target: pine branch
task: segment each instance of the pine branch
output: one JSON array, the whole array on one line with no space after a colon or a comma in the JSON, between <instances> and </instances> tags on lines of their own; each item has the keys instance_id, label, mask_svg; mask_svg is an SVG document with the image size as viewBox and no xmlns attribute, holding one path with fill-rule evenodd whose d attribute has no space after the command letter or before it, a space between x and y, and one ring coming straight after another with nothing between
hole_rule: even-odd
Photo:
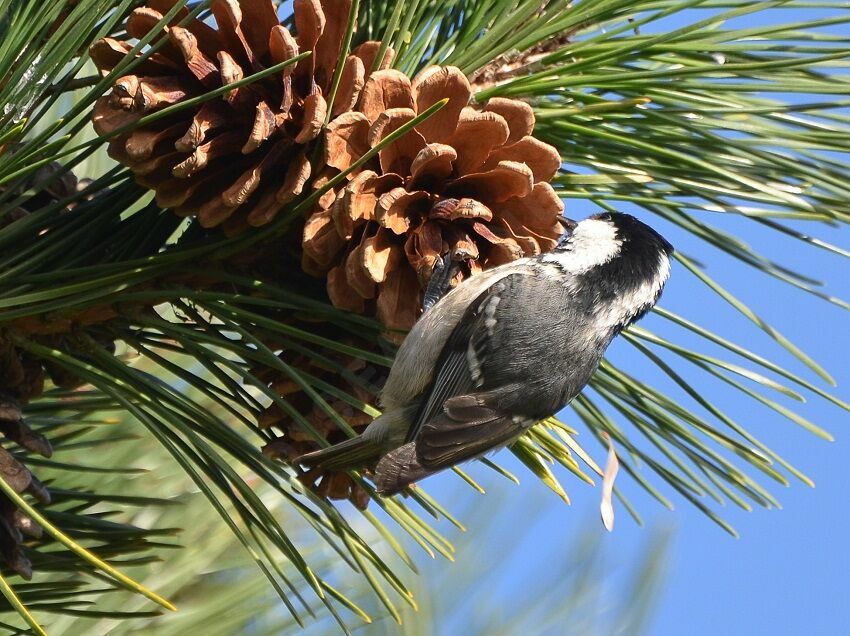
<instances>
[{"instance_id":1,"label":"pine branch","mask_svg":"<svg viewBox=\"0 0 850 636\"><path fill-rule=\"evenodd\" d=\"M302 276L302 221L324 197L340 193L391 146L454 106L439 100L355 157L347 168L318 174L327 157L321 134L305 147L311 173L299 195L280 205L273 222L233 236L162 208L129 169L114 166L106 155L111 140L156 126L242 89L252 90L321 54L305 50L188 97L98 137L87 129L94 103L120 78L163 54L165 25L191 27L196 16L213 23L208 2L175 4L103 77L93 79L88 46L105 35L121 39L134 2L61 2L39 11L27 3L0 0L0 22L9 34L0 45L0 211L0 350L19 376L2 384L38 418L53 407L34 400L46 372L56 384L84 382L96 388L45 429L57 449L87 442L89 414L110 407L131 415L205 496L218 517L299 623L320 604L344 626L339 607L365 621L362 599L348 598L313 564L310 546L323 544L367 583L387 614L399 618L414 602L408 586L330 496L382 509L361 512L407 567L414 567L398 530L429 554L452 558L454 548L423 517L430 516L465 525L419 488L406 500L378 498L366 475L302 476L285 461L307 446L317 448L354 434L377 414L376 397L393 355L380 323L331 306L324 281ZM474 82L476 107L497 96L521 100L533 106L535 136L556 148L563 163L551 183L571 214L574 199L608 211L625 204L695 240L694 254L679 252L674 281L713 293L776 345L770 355L718 332L705 316L658 309L651 328L632 328L623 334L636 356L627 364L604 363L588 390L561 418L544 421L511 449L534 475L566 502L572 493L564 474L590 484L610 436L624 471L663 505L672 507L663 483L734 534L711 506L730 500L742 508L778 506L773 496L753 475L786 485L789 475L811 485L811 479L739 423L741 416L696 389L707 378L827 440L830 434L790 402L814 395L850 411L825 385L834 384L827 369L763 318L761 310L707 273L717 255L839 308L850 308L813 276L761 253L742 235L723 229L732 217L754 231L768 231L844 259L850 252L817 236L822 225L844 227L850 218L847 162L850 119L845 115L850 49L837 29L850 22L844 3L647 0L560 1L504 0L393 3L362 0L340 24L340 62L369 39L375 42L369 71L390 63L411 77L430 64L456 65ZM89 502L155 508L163 503L74 490L58 478L71 467L104 478L108 465L37 458L9 447L40 475L53 475L54 503L41 509L45 519L108 557L135 563L159 543L158 534L89 517ZM77 571L72 585L53 577L48 589L10 584L24 606L49 602L64 589L68 599L46 607L96 616L71 600L89 585L91 566L59 553L32 558L38 572ZM268 501L273 498L301 520L305 533L294 537ZM649 362L676 391L661 391L636 370ZM346 81L339 63L327 79L331 106ZM600 451L576 440L575 416L600 444ZM79 188L71 174L89 166L93 180ZM786 23L788 9L823 10ZM144 368L112 354L114 340L126 357L141 356ZM458 468L459 479L480 492L483 487ZM518 478L488 459L487 464L510 481ZM614 492L637 520L639 516L618 487ZM793 366L772 361L774 353L792 357ZM335 119L329 107L319 122L324 128Z\"/></svg>"}]
</instances>

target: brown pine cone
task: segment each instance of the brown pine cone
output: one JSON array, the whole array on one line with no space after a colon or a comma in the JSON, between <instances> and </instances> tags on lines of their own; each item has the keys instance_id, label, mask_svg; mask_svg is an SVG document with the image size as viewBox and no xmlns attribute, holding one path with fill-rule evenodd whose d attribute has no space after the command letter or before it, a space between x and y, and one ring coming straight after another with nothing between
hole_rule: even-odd
<instances>
[{"instance_id":1,"label":"brown pine cone","mask_svg":"<svg viewBox=\"0 0 850 636\"><path fill-rule=\"evenodd\" d=\"M32 452L48 458L52 455L52 447L44 436L34 431L24 422L19 401L5 392L0 392L0 433L7 439Z\"/></svg>"},{"instance_id":2,"label":"brown pine cone","mask_svg":"<svg viewBox=\"0 0 850 636\"><path fill-rule=\"evenodd\" d=\"M7 496L0 494L0 560L11 570L28 579L32 576L32 566L23 551L23 534L39 537L42 529L31 519L22 513ZM8 394L0 393L0 432L8 439L33 452L49 457L53 451L45 438L28 427L23 420L18 402ZM17 494L29 493L43 503L49 503L50 499L49 493L27 468L16 459L4 448L0 446L0 476Z\"/></svg>"},{"instance_id":3,"label":"brown pine cone","mask_svg":"<svg viewBox=\"0 0 850 636\"><path fill-rule=\"evenodd\" d=\"M23 417L21 405L39 397L43 390L45 382L45 362L20 350L10 341L0 337L0 442L7 440L31 453L47 457L52 455L52 447L47 439L28 425ZM8 497L0 493L0 563L27 579L31 578L32 568L23 551L23 534L39 537L41 529L34 521L22 513ZM19 459L12 455L5 445L0 445L0 477L18 494L28 493L44 504L50 502L49 492ZM67 383L79 384L79 379L66 375L58 375L64 370L59 366L49 371L54 384L61 385L63 378Z\"/></svg>"},{"instance_id":4,"label":"brown pine cone","mask_svg":"<svg viewBox=\"0 0 850 636\"><path fill-rule=\"evenodd\" d=\"M156 111L230 83L308 51L313 54L282 71L207 102L114 138L109 145L110 156L131 169L139 183L156 191L157 204L185 216L196 215L204 228L226 223L225 228L234 231L271 222L282 206L300 194L311 172L307 146L318 137L329 111L333 117L353 107L372 66L379 42L364 43L345 59L339 87L332 106L327 103L349 16L351 0L294 0L295 37L279 22L272 0L215 0L210 4L217 28L196 19L178 27L187 12L183 9L155 40L166 39L165 45L125 76L116 81L110 94L99 99L92 120L98 134L106 134ZM147 6L134 10L126 25L128 37L142 38L174 4L174 0L149 0ZM105 37L91 46L91 57L104 74L125 58L132 46L127 42Z\"/></svg>"},{"instance_id":5,"label":"brown pine cone","mask_svg":"<svg viewBox=\"0 0 850 636\"><path fill-rule=\"evenodd\" d=\"M521 101L495 97L479 107L468 106L472 91L466 77L455 67L428 67L412 80L397 70L376 71L364 85L357 108L338 115L326 130L325 172L314 184L315 188L332 175L346 169L382 139L443 98L450 98L442 110L385 148L346 183L322 198L306 223L303 235L303 270L316 276L327 275L327 293L335 306L375 316L391 329L410 329L419 314L423 292L439 257L448 254L462 265L458 280L485 269L554 248L562 230L559 220L564 206L549 183L562 162L556 149L532 137L535 120L531 106Z\"/></svg>"}]
</instances>

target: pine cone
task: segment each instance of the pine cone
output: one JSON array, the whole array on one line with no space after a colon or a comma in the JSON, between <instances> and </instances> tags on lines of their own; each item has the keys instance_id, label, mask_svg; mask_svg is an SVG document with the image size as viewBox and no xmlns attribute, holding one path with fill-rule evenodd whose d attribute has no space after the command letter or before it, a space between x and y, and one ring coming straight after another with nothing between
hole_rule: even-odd
<instances>
[{"instance_id":1,"label":"pine cone","mask_svg":"<svg viewBox=\"0 0 850 636\"><path fill-rule=\"evenodd\" d=\"M47 373L55 385L68 388L79 386L83 381L56 364L38 359L17 348L0 334L0 443L4 439L31 453L50 458L53 452L51 445L44 436L31 428L23 418L21 406L39 397L43 390ZM42 530L34 521L22 513L8 497L0 493L0 561L13 571L28 579L33 572L30 563L23 552L23 534L38 537ZM18 493L28 493L44 504L50 502L49 492L19 459L12 455L4 446L0 446L0 479L4 480ZM63 336L51 336L39 339L50 346L64 349L79 358L85 357L73 349ZM114 352L114 344L105 336L94 336L95 345Z\"/></svg>"},{"instance_id":2,"label":"pine cone","mask_svg":"<svg viewBox=\"0 0 850 636\"><path fill-rule=\"evenodd\" d=\"M386 380L388 368L347 357L320 346L315 353L344 368L344 372L315 358L284 349L278 356L300 372L313 376L355 397L366 404L374 404L376 395ZM266 368L254 372L304 417L312 427L332 444L347 440L348 436L289 376ZM259 422L263 428L273 427L282 432L282 436L266 445L262 451L270 457L282 459L290 463L301 455L321 448L309 432L273 403L260 417ZM339 500L348 499L359 508L365 509L369 500L368 493L345 473L329 472L317 468L301 475L301 481L321 496ZM287 322L321 335L362 349L373 350L377 348L374 344L342 332L333 324L301 321L290 317ZM373 421L372 417L342 400L326 397L327 402L348 424L356 433L360 433Z\"/></svg>"},{"instance_id":3,"label":"pine cone","mask_svg":"<svg viewBox=\"0 0 850 636\"><path fill-rule=\"evenodd\" d=\"M64 368L36 358L21 350L0 335L0 441L8 440L28 452L49 458L53 452L49 441L41 434L31 428L23 418L21 405L39 397L44 389L46 371L57 386L78 386L83 381L67 373ZM8 497L0 493L0 563L4 563L9 569L28 579L32 573L31 565L23 551L23 534L39 537L42 530L34 521L22 513ZM49 492L19 459L12 455L4 446L0 446L0 479L4 480L18 493L28 493L43 503L50 503ZM51 346L68 349L61 335L40 339ZM96 345L109 349L113 343L102 337Z\"/></svg>"},{"instance_id":4,"label":"pine cone","mask_svg":"<svg viewBox=\"0 0 850 636\"><path fill-rule=\"evenodd\" d=\"M30 452L45 457L52 456L52 447L44 436L30 428L23 418L21 406L41 396L48 374L56 386L76 386L82 383L80 379L72 376L63 368L51 362L38 359L19 349L0 332L0 440L5 439ZM28 197L17 208L0 220L0 229L25 217L32 212L77 193L81 186L73 172L67 171L57 162L51 162L36 171L18 187L16 194L28 193ZM31 578L32 568L23 551L24 535L39 537L42 529L31 519L22 513L7 496L0 494L0 563L27 579ZM44 504L51 500L48 491L32 474L24 464L4 447L0 445L0 477L18 493L29 493ZM37 341L72 352L64 336L37 336ZM108 349L113 343L102 338L101 345ZM67 210L73 209L73 204L69 204Z\"/></svg>"},{"instance_id":5,"label":"pine cone","mask_svg":"<svg viewBox=\"0 0 850 636\"><path fill-rule=\"evenodd\" d=\"M10 569L28 580L32 574L31 564L23 552L23 534L39 537L42 529L31 519L22 513L7 496L0 494L0 559ZM0 392L0 432L8 439L33 452L48 457L53 453L49 444L43 436L31 430L23 421L19 404L16 399L4 392ZM0 477L17 493L29 493L43 503L49 503L50 499L49 493L30 471L4 448L0 446Z\"/></svg>"},{"instance_id":6,"label":"pine cone","mask_svg":"<svg viewBox=\"0 0 850 636\"><path fill-rule=\"evenodd\" d=\"M553 248L562 232L559 220L564 206L549 183L561 165L557 149L531 136L535 121L531 107L522 101L495 98L480 107L467 106L472 92L466 77L455 67L427 67L413 81L397 70L376 71L365 83L357 108L336 116L326 130L325 161L328 167L313 186L317 187L333 174L346 169L382 139L443 98L450 100L442 110L384 149L343 186L323 197L304 225L302 268L311 275L327 275L327 290L333 305L360 313L375 314L384 325L393 329L410 329L419 314L422 295L438 258L448 253L462 265L457 281L485 269Z\"/></svg>"},{"instance_id":7,"label":"pine cone","mask_svg":"<svg viewBox=\"0 0 850 636\"><path fill-rule=\"evenodd\" d=\"M178 27L187 12L183 8L160 37L167 40L163 47L115 83L110 94L99 99L92 118L97 133L105 134L163 108L191 98L284 61L306 50L313 54L275 74L207 102L114 138L109 145L110 156L132 169L139 184L155 190L157 203L185 216L196 215L204 228L226 223L225 229L236 230L270 223L282 206L300 194L311 172L306 146L318 137L328 112L327 100L346 29L351 0L294 0L295 37L279 22L272 0L214 0L211 5L217 29L197 19ZM380 44L368 41L347 57L331 112L334 116L354 106ZM146 34L174 4L174 0L150 0L147 6L134 10L126 25L128 37L139 38ZM106 37L92 45L91 57L104 74L128 54L131 44Z\"/></svg>"}]
</instances>

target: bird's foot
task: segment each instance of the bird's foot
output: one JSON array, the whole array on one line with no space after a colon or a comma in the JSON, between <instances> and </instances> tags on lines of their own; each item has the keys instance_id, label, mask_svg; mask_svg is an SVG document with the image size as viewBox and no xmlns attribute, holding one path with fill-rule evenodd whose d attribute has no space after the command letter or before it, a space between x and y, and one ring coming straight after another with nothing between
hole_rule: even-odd
<instances>
[{"instance_id":1,"label":"bird's foot","mask_svg":"<svg viewBox=\"0 0 850 636\"><path fill-rule=\"evenodd\" d=\"M427 312L433 306L449 291L451 281L457 273L460 267L460 263L453 259L453 254L449 252L437 259L435 266L424 295L423 302L423 313Z\"/></svg>"},{"instance_id":2,"label":"bird's foot","mask_svg":"<svg viewBox=\"0 0 850 636\"><path fill-rule=\"evenodd\" d=\"M560 223L564 230L558 241L557 246L559 248L563 247L572 235L573 231L577 225L577 222L562 216L558 218L558 222Z\"/></svg>"}]
</instances>

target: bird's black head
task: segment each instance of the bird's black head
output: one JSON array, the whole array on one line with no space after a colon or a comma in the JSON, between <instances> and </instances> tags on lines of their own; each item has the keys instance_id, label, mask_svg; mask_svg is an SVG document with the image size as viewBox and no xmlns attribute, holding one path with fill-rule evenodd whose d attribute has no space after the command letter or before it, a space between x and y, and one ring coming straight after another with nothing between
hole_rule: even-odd
<instances>
[{"instance_id":1,"label":"bird's black head","mask_svg":"<svg viewBox=\"0 0 850 636\"><path fill-rule=\"evenodd\" d=\"M604 213L592 216L576 224L568 238L551 254L542 256L544 261L554 262L570 273L581 292L600 314L610 317L611 327L617 330L643 316L655 303L659 297L669 274L669 260L674 248L656 231L632 216L620 213Z\"/></svg>"},{"instance_id":2,"label":"bird's black head","mask_svg":"<svg viewBox=\"0 0 850 636\"><path fill-rule=\"evenodd\" d=\"M674 248L668 241L652 228L631 215L620 213L611 213L607 212L590 216L589 219L602 221L610 224L616 229L616 236L623 244L624 251L634 252L631 256L638 256L641 252L651 256L662 252L668 257L673 254Z\"/></svg>"}]
</instances>

